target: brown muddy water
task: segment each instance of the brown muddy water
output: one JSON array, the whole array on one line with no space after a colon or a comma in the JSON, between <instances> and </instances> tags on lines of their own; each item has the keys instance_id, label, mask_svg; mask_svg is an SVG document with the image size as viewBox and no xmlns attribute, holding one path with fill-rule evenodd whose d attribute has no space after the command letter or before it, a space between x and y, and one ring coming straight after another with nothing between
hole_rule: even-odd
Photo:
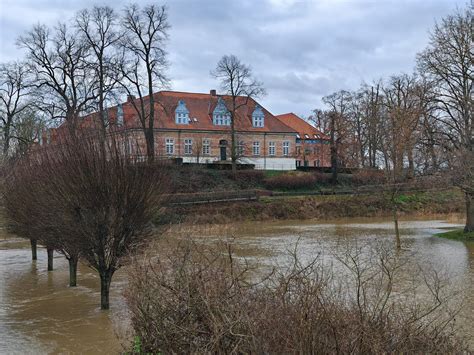
<instances>
[{"instance_id":1,"label":"brown muddy water","mask_svg":"<svg viewBox=\"0 0 474 355\"><path fill-rule=\"evenodd\" d=\"M77 288L69 288L67 262L59 255L55 255L55 272L46 272L46 253L42 248L38 252L38 261L32 262L28 243L0 231L0 354L51 353L78 353L85 354L118 353L123 350L119 337L126 335L127 313L122 292L126 284L125 270L114 275L111 291L111 311L104 312L99 309L99 280L95 272L84 266L79 267ZM346 219L328 223L304 222L297 221L245 223L230 227L227 231L213 228L188 229L184 234L206 237L205 242L214 242L222 234L239 236L233 240L242 255L249 258L270 259L281 256L299 240L299 251L302 256L310 258L318 254L333 253L358 243L383 243L389 246L393 244L393 225L386 219ZM400 225L402 236L402 253L414 261L428 264L448 275L452 288L463 288L468 297L460 316L460 321L467 333L472 333L470 324L474 318L474 243L465 243L437 238L433 234L461 226L457 218L447 220L418 220L402 221Z\"/></svg>"}]
</instances>

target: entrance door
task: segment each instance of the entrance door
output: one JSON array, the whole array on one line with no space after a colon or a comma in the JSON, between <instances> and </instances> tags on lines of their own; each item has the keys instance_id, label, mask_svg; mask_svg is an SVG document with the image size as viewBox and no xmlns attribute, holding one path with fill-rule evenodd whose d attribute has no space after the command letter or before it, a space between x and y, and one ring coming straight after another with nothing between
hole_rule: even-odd
<instances>
[{"instance_id":1,"label":"entrance door","mask_svg":"<svg viewBox=\"0 0 474 355\"><path fill-rule=\"evenodd\" d=\"M220 149L220 160L222 161L226 161L227 159L226 149L227 147L227 140L221 140L219 141Z\"/></svg>"},{"instance_id":2,"label":"entrance door","mask_svg":"<svg viewBox=\"0 0 474 355\"><path fill-rule=\"evenodd\" d=\"M220 149L220 160L223 161L227 160L226 151L226 146L221 146Z\"/></svg>"}]
</instances>

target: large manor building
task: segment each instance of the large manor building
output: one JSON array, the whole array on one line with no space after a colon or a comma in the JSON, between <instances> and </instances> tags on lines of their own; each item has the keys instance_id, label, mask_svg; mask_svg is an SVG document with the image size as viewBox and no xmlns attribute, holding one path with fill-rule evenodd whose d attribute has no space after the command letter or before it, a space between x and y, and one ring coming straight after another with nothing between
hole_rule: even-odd
<instances>
[{"instance_id":1,"label":"large manor building","mask_svg":"<svg viewBox=\"0 0 474 355\"><path fill-rule=\"evenodd\" d=\"M216 90L211 90L209 94L168 91L162 91L155 94L155 156L166 158L179 158L186 163L209 163L231 161L231 120L229 111L231 96L217 95ZM238 108L234 122L239 163L255 165L255 169L274 170L294 170L299 165L304 165L301 161L301 142L305 140L306 135L296 123L310 125L296 115L288 120L287 115L275 116L251 98L237 97ZM107 109L107 115L112 131L126 133L128 144L126 148L129 154L146 155L146 146L143 132L133 101L138 99L129 97L125 103ZM324 156L326 150L313 150L310 163L319 166L324 166L329 158ZM313 131L307 127L307 132L311 131L311 139L323 146L327 138L313 127ZM96 115L84 116L83 121L93 120ZM51 132L53 136L59 133Z\"/></svg>"}]
</instances>

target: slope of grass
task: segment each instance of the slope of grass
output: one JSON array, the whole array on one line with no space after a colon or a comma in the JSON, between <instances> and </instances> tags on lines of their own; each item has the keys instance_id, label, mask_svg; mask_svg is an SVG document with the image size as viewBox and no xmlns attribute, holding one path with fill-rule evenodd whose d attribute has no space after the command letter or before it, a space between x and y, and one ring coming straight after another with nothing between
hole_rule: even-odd
<instances>
[{"instance_id":1,"label":"slope of grass","mask_svg":"<svg viewBox=\"0 0 474 355\"><path fill-rule=\"evenodd\" d=\"M436 236L448 239L462 241L470 241L474 242L474 232L464 233L463 229L458 229L452 231L440 233L436 234Z\"/></svg>"}]
</instances>

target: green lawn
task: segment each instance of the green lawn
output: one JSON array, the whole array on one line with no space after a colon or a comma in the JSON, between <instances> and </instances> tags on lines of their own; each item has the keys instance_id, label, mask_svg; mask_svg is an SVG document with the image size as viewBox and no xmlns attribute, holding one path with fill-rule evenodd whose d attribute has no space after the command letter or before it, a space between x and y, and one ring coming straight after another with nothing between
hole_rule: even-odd
<instances>
[{"instance_id":1,"label":"green lawn","mask_svg":"<svg viewBox=\"0 0 474 355\"><path fill-rule=\"evenodd\" d=\"M474 241L474 232L464 233L462 229L458 229L458 230L449 231L449 232L440 233L436 234L436 236L448 239L463 241Z\"/></svg>"}]
</instances>

